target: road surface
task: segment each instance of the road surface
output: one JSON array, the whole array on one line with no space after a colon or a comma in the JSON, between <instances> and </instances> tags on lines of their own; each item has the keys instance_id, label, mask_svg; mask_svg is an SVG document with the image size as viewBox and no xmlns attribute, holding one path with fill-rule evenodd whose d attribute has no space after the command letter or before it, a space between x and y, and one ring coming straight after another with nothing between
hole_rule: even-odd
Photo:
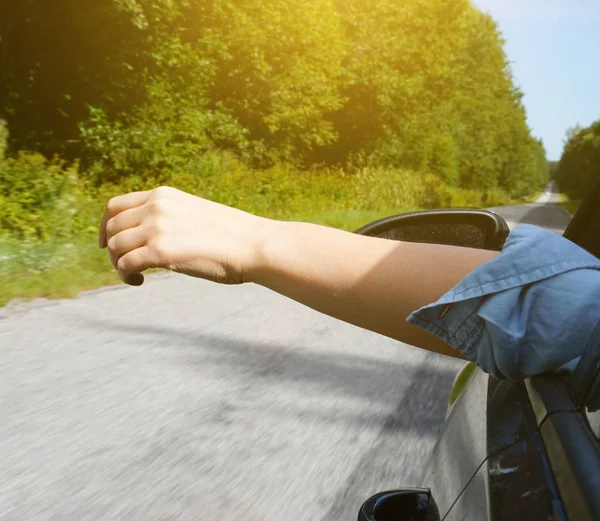
<instances>
[{"instance_id":1,"label":"road surface","mask_svg":"<svg viewBox=\"0 0 600 521\"><path fill-rule=\"evenodd\" d=\"M507 222L511 230L520 223L526 223L540 226L555 232L562 234L572 217L568 213L557 205L558 196L554 184L550 183L544 192L535 203L516 206L496 207L491 209L501 215Z\"/></svg>"},{"instance_id":2,"label":"road surface","mask_svg":"<svg viewBox=\"0 0 600 521\"><path fill-rule=\"evenodd\" d=\"M226 287L171 274L151 277L142 288L115 287L84 294L76 300L34 302L0 309L0 521L179 520L217 519L221 521L334 521L355 519L357 509L367 496L383 489L415 485L443 422L447 395L460 362L425 352L334 320L258 286ZM537 204L496 209L512 223L531 222L559 231L569 220L547 192Z\"/></svg>"}]
</instances>

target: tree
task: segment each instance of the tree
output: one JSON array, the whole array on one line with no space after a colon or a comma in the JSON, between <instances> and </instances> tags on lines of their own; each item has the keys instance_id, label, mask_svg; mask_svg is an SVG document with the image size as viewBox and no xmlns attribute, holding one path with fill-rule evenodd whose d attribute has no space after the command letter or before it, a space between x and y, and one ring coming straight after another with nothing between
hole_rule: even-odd
<instances>
[{"instance_id":1,"label":"tree","mask_svg":"<svg viewBox=\"0 0 600 521\"><path fill-rule=\"evenodd\" d=\"M123 0L24 0L2 4L0 23L0 112L8 121L14 147L83 158L84 171L97 164L98 182L136 175L153 175L166 170L193 170L198 157L211 150L228 150L244 161L263 166L282 160L304 166L323 163L341 165L361 156L378 163L431 172L451 184L480 189L499 187L518 194L539 184L542 170L541 147L530 134L520 92L514 84L496 23L465 0L380 0L372 3L361 0Z\"/></svg>"},{"instance_id":2,"label":"tree","mask_svg":"<svg viewBox=\"0 0 600 521\"><path fill-rule=\"evenodd\" d=\"M556 179L560 189L568 194L574 200L583 200L600 178L600 119L588 127L584 128L577 126L567 131L567 140L558 167Z\"/></svg>"}]
</instances>

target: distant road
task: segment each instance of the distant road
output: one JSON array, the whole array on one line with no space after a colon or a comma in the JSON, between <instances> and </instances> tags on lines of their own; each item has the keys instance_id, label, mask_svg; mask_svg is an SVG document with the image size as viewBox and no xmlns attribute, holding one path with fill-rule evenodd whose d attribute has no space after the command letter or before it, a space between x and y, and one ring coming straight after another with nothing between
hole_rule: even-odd
<instances>
[{"instance_id":1,"label":"distant road","mask_svg":"<svg viewBox=\"0 0 600 521\"><path fill-rule=\"evenodd\" d=\"M543 227L558 233L563 233L572 217L556 203L558 195L554 184L550 183L541 197L534 203L523 205L491 208L503 217L508 223L511 229L520 223L527 223Z\"/></svg>"},{"instance_id":2,"label":"distant road","mask_svg":"<svg viewBox=\"0 0 600 521\"><path fill-rule=\"evenodd\" d=\"M142 288L115 287L84 294L79 299L50 302L42 301L0 309L0 521L186 520L215 519L222 521L337 521L354 519L361 501L376 491L416 483L443 421L448 391L461 362L428 353L329 318L258 286L226 287L171 274L151 277ZM558 231L566 226L569 216L554 204L551 190L535 204L495 209L513 224L527 221Z\"/></svg>"}]
</instances>

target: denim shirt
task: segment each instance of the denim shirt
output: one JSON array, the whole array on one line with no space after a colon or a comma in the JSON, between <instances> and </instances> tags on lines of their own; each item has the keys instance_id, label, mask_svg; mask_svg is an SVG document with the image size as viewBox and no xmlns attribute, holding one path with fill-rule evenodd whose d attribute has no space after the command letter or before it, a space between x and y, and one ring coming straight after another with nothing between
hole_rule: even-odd
<instances>
[{"instance_id":1,"label":"denim shirt","mask_svg":"<svg viewBox=\"0 0 600 521\"><path fill-rule=\"evenodd\" d=\"M410 315L407 321L437 335L486 372L498 378L520 379L539 374L551 372L568 375L573 371L600 318L600 260L575 244L556 234L531 225L521 225L510 234L500 255L477 268L436 302L420 309Z\"/></svg>"}]
</instances>

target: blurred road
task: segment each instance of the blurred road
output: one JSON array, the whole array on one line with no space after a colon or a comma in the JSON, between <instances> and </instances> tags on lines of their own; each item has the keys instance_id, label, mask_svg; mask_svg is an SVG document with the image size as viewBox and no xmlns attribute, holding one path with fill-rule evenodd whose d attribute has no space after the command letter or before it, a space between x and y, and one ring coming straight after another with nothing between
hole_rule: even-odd
<instances>
[{"instance_id":1,"label":"blurred road","mask_svg":"<svg viewBox=\"0 0 600 521\"><path fill-rule=\"evenodd\" d=\"M415 484L443 422L448 392L460 362L425 352L326 317L258 286L226 287L170 274L151 277L142 288L115 287L88 293L75 300L21 304L0 309L0 521L65 521L106 520L333 521L354 519L362 500L378 490ZM512 223L531 222L557 230L566 225L570 217L554 204L550 190L536 204L495 209Z\"/></svg>"},{"instance_id":2,"label":"blurred road","mask_svg":"<svg viewBox=\"0 0 600 521\"><path fill-rule=\"evenodd\" d=\"M495 207L490 209L501 215L507 222L511 230L520 223L526 223L540 226L555 232L562 234L566 228L571 218L569 214L556 204L558 197L554 183L550 183L545 191L535 203L516 206Z\"/></svg>"}]
</instances>

